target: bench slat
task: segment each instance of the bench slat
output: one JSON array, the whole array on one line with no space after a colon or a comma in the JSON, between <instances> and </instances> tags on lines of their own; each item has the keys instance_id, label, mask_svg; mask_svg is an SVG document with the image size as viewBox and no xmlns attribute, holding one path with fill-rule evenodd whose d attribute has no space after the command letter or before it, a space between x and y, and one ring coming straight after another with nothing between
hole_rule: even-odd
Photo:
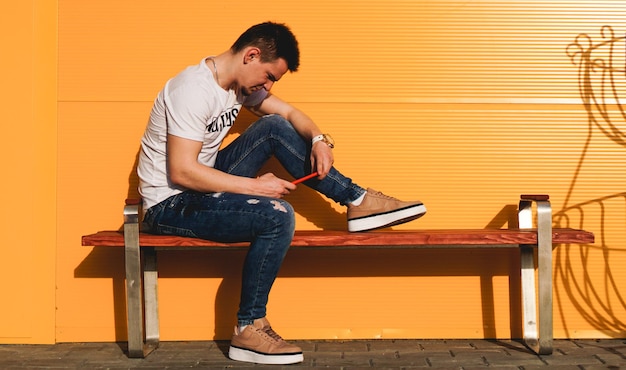
<instances>
[{"instance_id":1,"label":"bench slat","mask_svg":"<svg viewBox=\"0 0 626 370\"><path fill-rule=\"evenodd\" d=\"M457 230L422 230L400 231L378 231L363 233L352 233L345 231L296 231L292 243L294 247L327 247L406 246L468 245L476 246L528 244L537 244L537 234L535 229L459 229ZM156 247L208 247L212 248L229 247L241 247L248 246L248 242L230 243L224 243L193 238L140 233L140 245ZM582 230L567 228L554 228L553 233L553 244L585 244L595 242L593 233ZM101 231L94 234L82 236L82 246L101 246L124 247L123 233L117 231Z\"/></svg>"}]
</instances>

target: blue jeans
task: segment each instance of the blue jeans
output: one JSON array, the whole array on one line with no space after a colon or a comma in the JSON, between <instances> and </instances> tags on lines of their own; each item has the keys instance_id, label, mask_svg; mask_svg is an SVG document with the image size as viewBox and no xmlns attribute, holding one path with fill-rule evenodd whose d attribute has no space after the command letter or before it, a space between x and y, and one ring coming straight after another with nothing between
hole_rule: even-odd
<instances>
[{"instance_id":1,"label":"blue jeans","mask_svg":"<svg viewBox=\"0 0 626 370\"><path fill-rule=\"evenodd\" d=\"M169 198L147 210L142 227L146 232L194 237L225 242L250 241L250 246L243 265L241 298L238 314L238 325L247 325L259 318L265 317L268 296L293 237L295 226L294 210L286 200L231 193L201 193L193 191L186 191ZM310 142L304 140L287 120L277 115L263 116L230 144L218 153L215 168L237 176L254 177L271 156L275 156L286 170L296 179L311 173L310 154ZM366 191L333 168L321 182L315 178L304 183L340 204L347 205Z\"/></svg>"}]
</instances>

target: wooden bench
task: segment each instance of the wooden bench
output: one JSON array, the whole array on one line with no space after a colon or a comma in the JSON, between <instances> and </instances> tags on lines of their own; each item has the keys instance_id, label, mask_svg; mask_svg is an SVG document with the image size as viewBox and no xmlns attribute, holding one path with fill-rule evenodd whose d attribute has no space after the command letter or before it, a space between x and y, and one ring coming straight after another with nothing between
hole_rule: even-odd
<instances>
[{"instance_id":1,"label":"wooden bench","mask_svg":"<svg viewBox=\"0 0 626 370\"><path fill-rule=\"evenodd\" d=\"M345 249L368 248L519 248L521 255L521 273L523 338L527 346L538 354L551 354L553 345L552 248L559 244L586 244L595 242L592 232L567 228L553 228L551 208L548 195L522 195L519 202L518 215L519 227L506 229L469 229L390 231L376 231L361 233L352 233L341 231L296 231L291 246L297 248L341 248ZM158 296L157 289L157 249L220 249L238 247L246 247L249 243L222 243L192 238L141 233L139 229L139 201L127 201L124 211L124 231L102 231L82 237L82 246L125 247L126 295L128 334L128 357L145 357L159 346ZM535 248L537 252L537 284L535 280Z\"/></svg>"}]
</instances>

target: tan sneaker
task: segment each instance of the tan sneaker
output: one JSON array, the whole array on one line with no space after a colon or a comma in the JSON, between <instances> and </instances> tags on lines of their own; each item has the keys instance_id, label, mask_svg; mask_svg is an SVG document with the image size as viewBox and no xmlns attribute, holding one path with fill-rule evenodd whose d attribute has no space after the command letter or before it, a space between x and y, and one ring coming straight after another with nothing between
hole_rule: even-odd
<instances>
[{"instance_id":1,"label":"tan sneaker","mask_svg":"<svg viewBox=\"0 0 626 370\"><path fill-rule=\"evenodd\" d=\"M233 360L263 364L290 364L302 362L304 358L300 347L285 342L272 328L266 318L255 319L254 324L246 326L242 332L236 326L231 342L229 352L229 357Z\"/></svg>"},{"instance_id":2,"label":"tan sneaker","mask_svg":"<svg viewBox=\"0 0 626 370\"><path fill-rule=\"evenodd\" d=\"M365 197L359 206L348 205L347 215L348 219L348 231L353 232L364 231L392 226L414 220L422 216L426 213L426 209L422 202L418 201L405 202L389 196L375 190L368 188Z\"/></svg>"}]
</instances>

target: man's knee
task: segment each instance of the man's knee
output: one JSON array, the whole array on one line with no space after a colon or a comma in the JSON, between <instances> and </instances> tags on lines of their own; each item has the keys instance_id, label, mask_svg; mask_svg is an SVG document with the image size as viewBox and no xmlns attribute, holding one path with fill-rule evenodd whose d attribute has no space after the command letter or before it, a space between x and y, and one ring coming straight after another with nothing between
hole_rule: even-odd
<instances>
[{"instance_id":1,"label":"man's knee","mask_svg":"<svg viewBox=\"0 0 626 370\"><path fill-rule=\"evenodd\" d=\"M295 229L295 211L291 204L281 199L274 199L270 201L273 207L272 210L275 212L272 218L276 221L277 225L286 230L291 230Z\"/></svg>"},{"instance_id":2,"label":"man's knee","mask_svg":"<svg viewBox=\"0 0 626 370\"><path fill-rule=\"evenodd\" d=\"M277 114L270 114L263 117L259 119L258 123L263 123L261 124L267 125L271 128L275 127L281 130L288 129L295 130L293 126L290 121L281 116Z\"/></svg>"}]
</instances>

